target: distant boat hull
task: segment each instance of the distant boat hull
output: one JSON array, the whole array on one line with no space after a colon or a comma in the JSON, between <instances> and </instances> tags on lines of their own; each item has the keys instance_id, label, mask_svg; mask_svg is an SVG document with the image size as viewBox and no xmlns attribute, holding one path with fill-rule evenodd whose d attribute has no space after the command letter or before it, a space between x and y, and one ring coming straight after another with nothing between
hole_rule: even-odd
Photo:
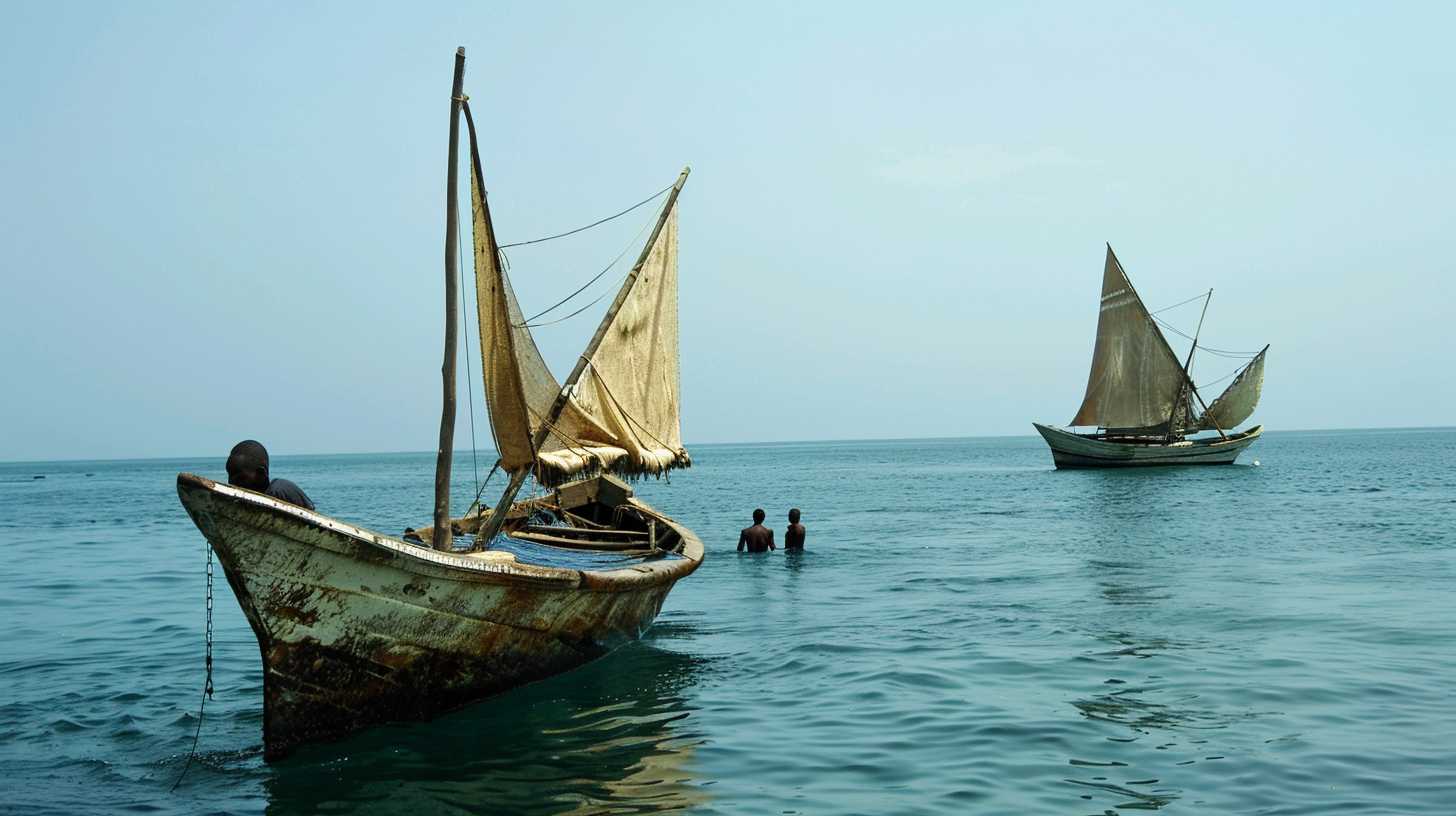
<instances>
[{"instance_id":1,"label":"distant boat hull","mask_svg":"<svg viewBox=\"0 0 1456 816\"><path fill-rule=\"evenodd\" d=\"M1050 447L1055 465L1058 469L1077 468L1109 468L1188 465L1231 465L1240 453L1256 441L1262 433L1262 426L1255 426L1247 431L1222 438L1184 440L1170 444L1110 440L1079 434L1038 423L1033 423Z\"/></svg>"},{"instance_id":2,"label":"distant boat hull","mask_svg":"<svg viewBox=\"0 0 1456 816\"><path fill-rule=\"evenodd\" d=\"M611 570L580 570L520 564L510 558L440 552L359 528L268 497L190 474L180 474L177 485L183 505L211 544L260 645L264 669L264 756L278 759L300 744L335 739L366 726L389 721L424 720L495 693L577 667L642 634L654 620L674 582L696 570L703 556L702 543L687 529L631 498L631 509L677 535L679 558L658 558Z\"/></svg>"}]
</instances>

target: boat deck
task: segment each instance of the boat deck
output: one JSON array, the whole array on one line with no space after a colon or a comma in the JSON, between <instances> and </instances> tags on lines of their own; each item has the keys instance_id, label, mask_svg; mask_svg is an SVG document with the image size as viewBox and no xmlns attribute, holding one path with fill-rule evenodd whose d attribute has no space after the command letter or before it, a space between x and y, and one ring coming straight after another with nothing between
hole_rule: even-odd
<instances>
[{"instance_id":1,"label":"boat deck","mask_svg":"<svg viewBox=\"0 0 1456 816\"><path fill-rule=\"evenodd\" d=\"M610 551L558 547L499 534L491 543L488 552L507 552L515 556L517 562L536 566L583 570L610 570L658 560L679 560L685 557L679 554L659 551L648 552L644 550ZM462 533L454 538L456 550L475 546L475 536Z\"/></svg>"}]
</instances>

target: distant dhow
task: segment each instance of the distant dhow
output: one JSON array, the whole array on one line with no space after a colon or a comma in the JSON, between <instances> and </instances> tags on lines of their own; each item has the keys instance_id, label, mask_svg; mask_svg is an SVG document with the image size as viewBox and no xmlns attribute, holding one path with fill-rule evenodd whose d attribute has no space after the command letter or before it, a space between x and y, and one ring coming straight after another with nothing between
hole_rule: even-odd
<instances>
[{"instance_id":1,"label":"distant dhow","mask_svg":"<svg viewBox=\"0 0 1456 816\"><path fill-rule=\"evenodd\" d=\"M1039 423L1033 423L1050 447L1057 468L1089 468L1197 464L1230 464L1262 434L1262 425L1234 434L1233 429L1252 415L1261 394L1267 345L1253 356L1212 404L1206 403L1188 374L1201 330L1202 316L1186 360L1180 362L1127 276L1109 244L1106 255L1097 334L1084 401L1069 425L1095 428L1094 433L1080 433ZM1217 431L1217 436L1189 438L1202 431Z\"/></svg>"}]
</instances>

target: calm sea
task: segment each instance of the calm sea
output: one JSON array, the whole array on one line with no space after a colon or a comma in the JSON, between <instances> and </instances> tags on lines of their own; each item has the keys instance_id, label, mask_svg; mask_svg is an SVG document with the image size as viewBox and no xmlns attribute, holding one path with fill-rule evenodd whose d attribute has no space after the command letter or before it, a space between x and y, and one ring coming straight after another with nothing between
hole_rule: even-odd
<instances>
[{"instance_id":1,"label":"calm sea","mask_svg":"<svg viewBox=\"0 0 1456 816\"><path fill-rule=\"evenodd\" d=\"M207 705L196 761L178 791L169 793L193 743L202 678L205 546L175 498L176 471L221 475L221 460L0 464L0 811L27 813L645 813L685 808L706 813L1107 813L1160 808L1172 813L1452 814L1456 800L1456 430L1269 433L1235 467L1058 473L1036 438L696 447L694 469L638 488L648 500L695 528L710 548L704 567L674 590L650 636L578 671L482 703L431 723L381 727L268 766L261 761L261 673L257 646L225 583L218 582L216 698ZM278 458L274 473L301 483L325 512L393 533L428 520L432 454ZM764 506L779 533L789 506L803 508L809 551L740 557L732 548L753 507ZM457 461L460 508L470 492L470 455Z\"/></svg>"}]
</instances>

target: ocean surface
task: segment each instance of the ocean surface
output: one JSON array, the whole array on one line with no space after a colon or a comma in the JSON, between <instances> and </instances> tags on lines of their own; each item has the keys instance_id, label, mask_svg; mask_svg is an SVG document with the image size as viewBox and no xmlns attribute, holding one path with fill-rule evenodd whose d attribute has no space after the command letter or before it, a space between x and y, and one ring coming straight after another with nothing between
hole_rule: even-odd
<instances>
[{"instance_id":1,"label":"ocean surface","mask_svg":"<svg viewBox=\"0 0 1456 816\"><path fill-rule=\"evenodd\" d=\"M217 580L215 699L207 703L195 761L174 793L194 738L203 676L205 543L176 501L175 474L183 469L221 478L223 455L197 460L0 464L0 811L12 813L527 813L1025 813L1452 814L1456 798L1456 430L1270 432L1233 467L1057 472L1039 438L696 446L693 469L639 485L639 495L696 529L709 548L705 565L673 591L649 636L577 671L508 693L429 723L384 726L265 765L261 757L261 672L257 645L225 582ZM429 520L433 454L277 457L273 474L297 481L328 514L394 534ZM760 505L781 537L787 509L802 507L809 548L802 554L737 555L736 535ZM456 460L457 508L473 493L470 454Z\"/></svg>"}]
</instances>

